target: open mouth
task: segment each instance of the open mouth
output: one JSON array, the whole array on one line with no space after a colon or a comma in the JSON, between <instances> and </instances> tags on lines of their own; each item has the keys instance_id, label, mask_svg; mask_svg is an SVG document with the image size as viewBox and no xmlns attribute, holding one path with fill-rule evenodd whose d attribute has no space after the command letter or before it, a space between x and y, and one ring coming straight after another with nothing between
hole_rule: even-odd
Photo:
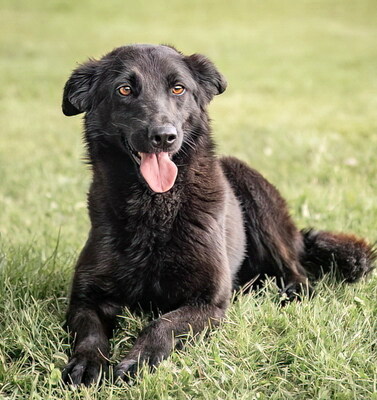
<instances>
[{"instance_id":1,"label":"open mouth","mask_svg":"<svg viewBox=\"0 0 377 400\"><path fill-rule=\"evenodd\" d=\"M131 155L140 169L140 173L152 191L159 193L164 193L171 189L174 185L178 173L178 169L176 165L172 160L172 153L162 151L155 153L148 153L138 152L132 148L126 139L124 137L124 141Z\"/></svg>"},{"instance_id":2,"label":"open mouth","mask_svg":"<svg viewBox=\"0 0 377 400\"><path fill-rule=\"evenodd\" d=\"M138 152L134 150L129 146L130 150L130 152L135 162L139 165L141 164L142 154L160 154L158 153L144 153ZM167 153L170 160L172 160L173 154L172 152L169 152Z\"/></svg>"},{"instance_id":3,"label":"open mouth","mask_svg":"<svg viewBox=\"0 0 377 400\"><path fill-rule=\"evenodd\" d=\"M141 154L142 153L138 152L131 150L131 154L135 162L139 165L140 165L141 161Z\"/></svg>"}]
</instances>

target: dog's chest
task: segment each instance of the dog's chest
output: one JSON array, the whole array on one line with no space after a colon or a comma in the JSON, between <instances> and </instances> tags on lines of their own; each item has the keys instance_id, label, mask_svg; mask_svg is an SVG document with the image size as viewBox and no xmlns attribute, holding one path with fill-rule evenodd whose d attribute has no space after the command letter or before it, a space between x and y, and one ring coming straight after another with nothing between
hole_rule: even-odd
<instances>
[{"instance_id":1,"label":"dog's chest","mask_svg":"<svg viewBox=\"0 0 377 400\"><path fill-rule=\"evenodd\" d=\"M136 250L143 249L142 243L135 244L135 233L146 241L143 244L148 248L152 245L165 243L170 240L170 236L178 213L181 206L181 192L179 187L170 193L164 194L157 194L151 195L146 192L137 193L127 201L125 211L126 216L123 227L126 241Z\"/></svg>"},{"instance_id":2,"label":"dog's chest","mask_svg":"<svg viewBox=\"0 0 377 400\"><path fill-rule=\"evenodd\" d=\"M174 192L167 195L140 196L127 200L126 217L123 221L123 225L118 232L117 250L120 255L120 263L117 271L121 285L120 289L124 294L127 305L140 305L144 308L149 308L149 303L165 308L159 303L168 301L175 302L178 295L173 284L167 294L166 283L169 278L170 272L174 274L174 262L179 256L175 240L176 219L181 205L181 198L178 193Z\"/></svg>"}]
</instances>

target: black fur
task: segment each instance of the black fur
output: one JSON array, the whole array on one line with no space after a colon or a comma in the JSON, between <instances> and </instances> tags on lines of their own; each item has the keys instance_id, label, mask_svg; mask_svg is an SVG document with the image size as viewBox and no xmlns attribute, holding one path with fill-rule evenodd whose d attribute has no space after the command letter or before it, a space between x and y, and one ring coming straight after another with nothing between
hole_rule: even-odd
<instances>
[{"instance_id":1,"label":"black fur","mask_svg":"<svg viewBox=\"0 0 377 400\"><path fill-rule=\"evenodd\" d=\"M154 366L169 355L181 336L189 332L199 332L209 324L217 325L224 315L233 290L259 277L273 276L289 298L295 298L303 287L309 288L307 272L317 277L320 270L327 271L335 261L346 281L355 281L371 270L376 253L364 240L344 235L310 231L301 232L297 230L278 191L258 173L234 158L219 159L215 156L206 106L213 97L226 89L226 81L212 63L202 55L185 56L169 46L133 45L116 49L99 60L91 60L76 69L64 88L63 111L67 116L85 112L85 137L93 178L88 198L89 212L92 226L87 243L78 260L73 281L67 323L75 339L72 358L63 371L64 382L89 385L106 369L109 352L109 343L116 317L125 305L134 311L143 310L164 313L143 330L131 350L115 369L116 375L124 379L134 374L141 362ZM163 193L156 193L151 190L140 172L138 153L155 154L166 151L179 169L173 188ZM174 132L174 143L156 145L155 132ZM179 96L172 95L172 86L182 84L187 91ZM121 97L118 88L123 85L132 89L132 95Z\"/></svg>"}]
</instances>

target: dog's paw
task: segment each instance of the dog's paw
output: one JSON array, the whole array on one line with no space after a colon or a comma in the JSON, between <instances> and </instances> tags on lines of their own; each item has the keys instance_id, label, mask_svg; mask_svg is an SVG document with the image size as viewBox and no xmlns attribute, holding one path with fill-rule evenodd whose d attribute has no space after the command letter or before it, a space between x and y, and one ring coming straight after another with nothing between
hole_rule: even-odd
<instances>
[{"instance_id":1,"label":"dog's paw","mask_svg":"<svg viewBox=\"0 0 377 400\"><path fill-rule=\"evenodd\" d=\"M65 367L62 372L62 379L65 384L71 385L75 386L82 385L88 386L98 381L107 368L107 364L98 357L94 356L90 357L83 355L78 354L74 354L69 363Z\"/></svg>"}]
</instances>

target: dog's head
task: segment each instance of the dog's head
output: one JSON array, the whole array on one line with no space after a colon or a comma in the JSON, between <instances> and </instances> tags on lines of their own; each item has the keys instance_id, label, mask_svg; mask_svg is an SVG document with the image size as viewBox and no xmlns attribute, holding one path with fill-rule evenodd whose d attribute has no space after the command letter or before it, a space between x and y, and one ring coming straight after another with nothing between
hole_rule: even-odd
<instances>
[{"instance_id":1,"label":"dog's head","mask_svg":"<svg viewBox=\"0 0 377 400\"><path fill-rule=\"evenodd\" d=\"M173 186L177 175L177 167L174 162L174 156L179 153L184 143L192 144L196 133L195 121L200 119L207 105L215 95L222 93L226 87L226 81L209 59L202 55L196 54L187 57L169 46L134 45L117 48L99 60L90 60L76 69L65 85L62 105L63 113L69 116L86 112L86 125L89 132L88 141L91 131L97 140L108 146L110 142L124 152L124 156L131 159L151 189L156 192L166 192Z\"/></svg>"}]
</instances>

